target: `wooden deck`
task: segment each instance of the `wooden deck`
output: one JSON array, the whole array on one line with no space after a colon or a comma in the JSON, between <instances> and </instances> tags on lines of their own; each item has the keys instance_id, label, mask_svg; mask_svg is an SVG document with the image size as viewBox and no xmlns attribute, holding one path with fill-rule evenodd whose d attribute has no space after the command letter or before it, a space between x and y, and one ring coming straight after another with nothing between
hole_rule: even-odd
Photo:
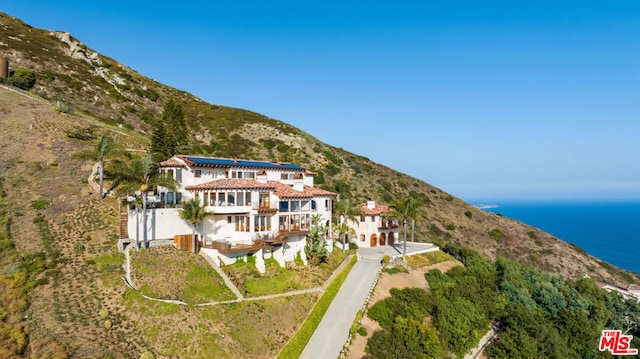
<instances>
[{"instance_id":1,"label":"wooden deck","mask_svg":"<svg viewBox=\"0 0 640 359\"><path fill-rule=\"evenodd\" d=\"M309 230L300 230L296 231L279 232L275 237L254 240L252 244L246 244L240 243L234 244L226 242L218 242L214 241L203 244L201 248L217 249L221 254L229 254L256 251L262 249L270 249L282 245L288 241L288 237L294 235L306 235Z\"/></svg>"}]
</instances>

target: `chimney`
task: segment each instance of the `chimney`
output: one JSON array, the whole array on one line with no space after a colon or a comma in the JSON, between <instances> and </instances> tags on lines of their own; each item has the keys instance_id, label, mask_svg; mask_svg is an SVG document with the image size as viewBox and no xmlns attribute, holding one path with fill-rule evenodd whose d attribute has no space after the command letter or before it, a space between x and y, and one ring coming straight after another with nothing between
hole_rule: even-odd
<instances>
[{"instance_id":1,"label":"chimney","mask_svg":"<svg viewBox=\"0 0 640 359\"><path fill-rule=\"evenodd\" d=\"M8 60L4 58L0 58L0 78L8 78L9 72L9 62Z\"/></svg>"},{"instance_id":2,"label":"chimney","mask_svg":"<svg viewBox=\"0 0 640 359\"><path fill-rule=\"evenodd\" d=\"M304 189L304 185L303 181L294 181L293 185L293 189L299 192L302 192Z\"/></svg>"},{"instance_id":3,"label":"chimney","mask_svg":"<svg viewBox=\"0 0 640 359\"><path fill-rule=\"evenodd\" d=\"M371 200L367 201L367 208L370 209L374 209L375 207L375 202L374 200Z\"/></svg>"}]
</instances>

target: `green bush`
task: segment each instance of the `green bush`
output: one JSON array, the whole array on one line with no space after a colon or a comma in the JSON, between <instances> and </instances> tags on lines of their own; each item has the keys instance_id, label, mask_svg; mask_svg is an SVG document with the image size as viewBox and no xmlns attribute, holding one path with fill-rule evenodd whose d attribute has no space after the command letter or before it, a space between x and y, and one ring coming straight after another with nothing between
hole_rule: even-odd
<instances>
[{"instance_id":1,"label":"green bush","mask_svg":"<svg viewBox=\"0 0 640 359\"><path fill-rule=\"evenodd\" d=\"M421 320L417 320L410 318L397 317L390 330L382 330L377 332L369 339L365 350L369 355L365 358L411 358L434 359L440 358L442 354L442 349L436 331Z\"/></svg>"},{"instance_id":2,"label":"green bush","mask_svg":"<svg viewBox=\"0 0 640 359\"><path fill-rule=\"evenodd\" d=\"M378 302L368 310L368 316L375 320L384 328L390 330L394 321L398 316L406 318L411 318L420 321L424 319L433 306L433 299L424 289L418 288L408 288L400 289L394 288L390 290L391 297Z\"/></svg>"},{"instance_id":3,"label":"green bush","mask_svg":"<svg viewBox=\"0 0 640 359\"><path fill-rule=\"evenodd\" d=\"M365 336L368 334L366 328L361 326L360 326L357 331L357 332L359 335L364 337Z\"/></svg>"},{"instance_id":4,"label":"green bush","mask_svg":"<svg viewBox=\"0 0 640 359\"><path fill-rule=\"evenodd\" d=\"M31 201L31 207L34 209L39 210L43 210L47 208L51 203L49 201L40 199L42 200L37 200Z\"/></svg>"},{"instance_id":5,"label":"green bush","mask_svg":"<svg viewBox=\"0 0 640 359\"><path fill-rule=\"evenodd\" d=\"M301 256L301 252L297 252L294 258L294 263L298 266L304 266L304 262Z\"/></svg>"},{"instance_id":6,"label":"green bush","mask_svg":"<svg viewBox=\"0 0 640 359\"><path fill-rule=\"evenodd\" d=\"M495 228L496 229L492 229L489 233L490 236L497 239L501 239L505 237L504 233L499 229Z\"/></svg>"},{"instance_id":7,"label":"green bush","mask_svg":"<svg viewBox=\"0 0 640 359\"><path fill-rule=\"evenodd\" d=\"M473 217L472 212L468 211L464 212L464 215L469 218L472 218Z\"/></svg>"},{"instance_id":8,"label":"green bush","mask_svg":"<svg viewBox=\"0 0 640 359\"><path fill-rule=\"evenodd\" d=\"M36 79L35 75L32 70L24 68L17 69L7 81L8 84L22 89L27 90L31 89L36 83Z\"/></svg>"}]
</instances>

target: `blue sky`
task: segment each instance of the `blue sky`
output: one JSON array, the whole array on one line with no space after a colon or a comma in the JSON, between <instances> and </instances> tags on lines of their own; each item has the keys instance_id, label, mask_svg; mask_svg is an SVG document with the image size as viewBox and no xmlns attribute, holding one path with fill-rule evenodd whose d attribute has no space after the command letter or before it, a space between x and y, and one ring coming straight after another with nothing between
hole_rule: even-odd
<instances>
[{"instance_id":1,"label":"blue sky","mask_svg":"<svg viewBox=\"0 0 640 359\"><path fill-rule=\"evenodd\" d=\"M248 109L291 124L330 144L364 156L418 178L471 202L526 198L550 199L640 198L640 0L595 1L285 1L75 1L55 2L20 0L3 0L0 10L17 17L35 27L67 31L93 49L163 83L189 92L208 102Z\"/></svg>"}]
</instances>

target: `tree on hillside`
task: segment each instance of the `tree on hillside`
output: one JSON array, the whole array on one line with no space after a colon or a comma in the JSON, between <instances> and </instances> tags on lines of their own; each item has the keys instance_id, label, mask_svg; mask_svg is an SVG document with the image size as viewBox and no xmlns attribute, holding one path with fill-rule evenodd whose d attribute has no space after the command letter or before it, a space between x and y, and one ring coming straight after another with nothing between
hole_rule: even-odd
<instances>
[{"instance_id":1,"label":"tree on hillside","mask_svg":"<svg viewBox=\"0 0 640 359\"><path fill-rule=\"evenodd\" d=\"M159 186L165 187L175 191L178 183L175 179L159 172L156 163L149 153L145 157L133 160L129 163L120 162L114 166L113 170L114 182L113 188L115 188L117 193L130 195L140 191L142 199L143 244L144 248L148 248L147 233L147 199L148 191ZM136 246L139 250L140 246L136 235Z\"/></svg>"},{"instance_id":2,"label":"tree on hillside","mask_svg":"<svg viewBox=\"0 0 640 359\"><path fill-rule=\"evenodd\" d=\"M7 81L8 84L25 90L29 90L35 85L36 81L36 77L33 71L29 69L24 68L20 68L15 70L12 75Z\"/></svg>"},{"instance_id":3,"label":"tree on hillside","mask_svg":"<svg viewBox=\"0 0 640 359\"><path fill-rule=\"evenodd\" d=\"M190 223L192 227L192 252L197 254L196 247L196 240L195 238L196 226L199 226L204 218L209 214L205 209L198 199L194 198L188 201L187 201L182 204L182 208L179 213L180 217Z\"/></svg>"},{"instance_id":4,"label":"tree on hillside","mask_svg":"<svg viewBox=\"0 0 640 359\"><path fill-rule=\"evenodd\" d=\"M424 204L422 201L412 196L407 196L397 200L390 206L391 210L389 216L401 220L403 227L404 238L403 253L403 258L406 254L406 250L407 228L408 220L415 220L421 209Z\"/></svg>"},{"instance_id":5,"label":"tree on hillside","mask_svg":"<svg viewBox=\"0 0 640 359\"><path fill-rule=\"evenodd\" d=\"M104 196L104 190L103 192L104 185L105 163L107 157L112 155L114 151L113 141L110 136L103 134L95 140L93 150L83 150L73 155L72 157L87 160L92 160L98 162L98 166L97 168L99 175L99 193L98 195L101 200ZM91 136L92 139L96 137Z\"/></svg>"},{"instance_id":6,"label":"tree on hillside","mask_svg":"<svg viewBox=\"0 0 640 359\"><path fill-rule=\"evenodd\" d=\"M158 122L153 129L151 140L151 145L150 150L153 155L157 158L166 159L172 156L167 140L167 136L165 126L162 122Z\"/></svg>"},{"instance_id":7,"label":"tree on hillside","mask_svg":"<svg viewBox=\"0 0 640 359\"><path fill-rule=\"evenodd\" d=\"M151 152L160 158L165 159L181 152L188 145L188 130L182 108L175 100L169 99L165 104L163 111L161 120L154 125L151 143Z\"/></svg>"},{"instance_id":8,"label":"tree on hillside","mask_svg":"<svg viewBox=\"0 0 640 359\"><path fill-rule=\"evenodd\" d=\"M347 221L355 222L358 216L362 213L361 208L353 204L349 198L345 198L343 199L338 199L334 206L333 211L337 218L338 219L336 228L339 235L339 238L342 242L342 248L343 252L345 251L346 235L349 233L348 228Z\"/></svg>"},{"instance_id":9,"label":"tree on hillside","mask_svg":"<svg viewBox=\"0 0 640 359\"><path fill-rule=\"evenodd\" d=\"M187 145L188 138L187 127L181 105L176 102L172 99L169 99L165 105L162 116L162 121L165 126L166 131L167 147L169 153L168 157L179 153L182 148Z\"/></svg>"}]
</instances>

